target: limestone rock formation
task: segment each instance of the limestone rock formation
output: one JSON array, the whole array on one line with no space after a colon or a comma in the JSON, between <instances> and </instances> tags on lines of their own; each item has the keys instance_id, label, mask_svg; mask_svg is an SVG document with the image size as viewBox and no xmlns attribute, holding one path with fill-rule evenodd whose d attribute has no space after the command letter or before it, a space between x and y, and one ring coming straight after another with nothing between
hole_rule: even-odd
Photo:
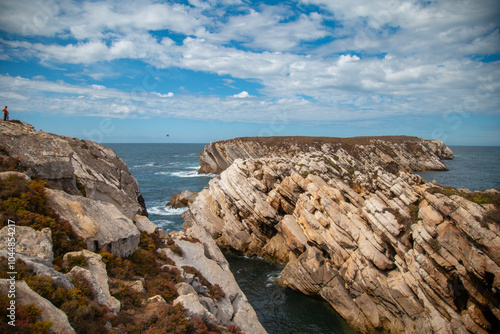
<instances>
[{"instance_id":1,"label":"limestone rock formation","mask_svg":"<svg viewBox=\"0 0 500 334\"><path fill-rule=\"evenodd\" d=\"M210 234L220 247L235 250L242 253L267 257L286 263L281 279L282 284L311 295L318 295L325 299L355 328L365 333L378 331L396 333L488 333L500 327L500 247L499 210L500 192L495 190L471 193L434 185L413 174L409 169L446 169L438 157L451 158L453 153L440 142L399 138L393 139L358 139L337 144L326 144L324 140L286 139L283 145L241 139L208 145L199 157L204 172L223 172L211 181L209 188L201 191L186 213L190 217L186 232L189 236L197 236L201 227Z\"/></svg>"},{"instance_id":2,"label":"limestone rock formation","mask_svg":"<svg viewBox=\"0 0 500 334\"><path fill-rule=\"evenodd\" d=\"M266 332L260 323L254 310L248 302L246 297L237 284L235 279L229 268L229 264L215 243L207 232L196 224L190 225L193 218L186 214L184 218L185 222L184 228L186 232L175 232L171 233L176 245L182 250L182 256L167 248L160 250L174 261L177 267L191 266L197 268L210 283L219 285L225 295L219 300L213 300L206 297L207 289L200 284L193 275L184 273L185 281L189 286L182 284L178 287L179 296L175 302L180 303L194 316L210 320L222 326L237 325L246 333L258 334Z\"/></svg>"},{"instance_id":3,"label":"limestone rock formation","mask_svg":"<svg viewBox=\"0 0 500 334\"><path fill-rule=\"evenodd\" d=\"M95 251L105 249L117 256L124 257L131 255L138 247L140 236L140 232L134 223L113 205L107 202L93 200L80 196L70 195L62 191L56 190L48 189L46 191L49 201L49 205L53 207L63 218L69 221L74 232L86 242L88 250Z\"/></svg>"},{"instance_id":4,"label":"limestone rock formation","mask_svg":"<svg viewBox=\"0 0 500 334\"><path fill-rule=\"evenodd\" d=\"M11 157L19 159L21 167L27 170L29 174L49 181L51 187L62 190L70 194L84 196L90 199L103 201L113 204L126 216L132 220L136 214L146 215L146 208L136 180L130 173L125 163L110 149L95 142L62 136L35 130L33 126L26 123L2 122L0 126L0 143L8 152Z\"/></svg>"},{"instance_id":5,"label":"limestone rock formation","mask_svg":"<svg viewBox=\"0 0 500 334\"><path fill-rule=\"evenodd\" d=\"M0 229L0 249L5 250L8 248L8 243L13 234L15 237L15 250L16 254L23 254L29 256L36 257L51 262L54 257L52 246L52 234L50 228L45 228L40 231L37 231L29 227L23 226L7 227L7 226ZM13 231L12 235L8 233Z\"/></svg>"},{"instance_id":6,"label":"limestone rock formation","mask_svg":"<svg viewBox=\"0 0 500 334\"><path fill-rule=\"evenodd\" d=\"M24 281L16 281L16 303L23 305L34 305L41 311L40 320L44 321L48 321L52 323L52 327L50 329L52 333L65 333L70 334L75 333L74 329L71 326L65 313L57 308L50 302L33 291L29 287ZM0 291L6 294L9 290L10 282L6 279L0 279Z\"/></svg>"},{"instance_id":7,"label":"limestone rock formation","mask_svg":"<svg viewBox=\"0 0 500 334\"><path fill-rule=\"evenodd\" d=\"M53 256L52 234L49 228L45 228L40 231L37 231L29 227L23 226L15 226L14 234L10 235L9 227L3 227L0 231L0 257L9 258L9 240L14 235L16 240L15 253L16 260L21 260L37 275L42 275L50 277L56 285L61 286L69 290L74 286L65 275L55 270L52 262L54 255Z\"/></svg>"},{"instance_id":8,"label":"limestone rock formation","mask_svg":"<svg viewBox=\"0 0 500 334\"><path fill-rule=\"evenodd\" d=\"M199 155L200 173L220 173L227 168L237 159L254 159L272 157L294 158L301 154L316 152L348 151L360 163L375 163L381 167L390 168L397 166L414 170L448 170L440 159L453 159L453 152L439 140L423 140L417 137L397 136L387 136L385 137L364 137L344 138L322 137L247 137L209 143Z\"/></svg>"},{"instance_id":9,"label":"limestone rock formation","mask_svg":"<svg viewBox=\"0 0 500 334\"><path fill-rule=\"evenodd\" d=\"M28 180L33 176L48 181L45 193L48 205L70 224L76 235L85 241L88 250L66 253L63 259L67 265L69 256L86 258L67 274L57 271L64 264L53 265L52 236L58 234L48 229L36 231L28 227L15 226L17 240L16 259L24 261L33 274L48 276L57 285L69 290L74 287L72 280L87 280L97 303L108 307L110 311L116 314L121 310L120 302L110 294L106 267L101 260L101 255L94 253L104 249L119 257L128 257L137 250L141 235L147 240L147 233L154 242L146 247L155 247L171 238L164 230L160 229L148 219L144 203L137 183L122 160L116 157L113 151L99 144L37 131L29 123L1 122L0 127L0 170L18 170L0 173L0 180L15 176ZM237 285L220 250L209 236L204 232L202 239L176 240L182 248L184 255L176 269L183 272L184 283L178 286L179 298L176 302L187 308L187 315L198 316L223 327L231 325L239 326L247 333L265 333L254 311ZM122 310L126 316L132 316L139 326L147 326L150 319L162 311L166 302L160 295L146 299L151 277L134 277L130 282L113 276L113 284L129 287L142 298L140 315L128 310ZM211 283L220 285L220 289L228 295L218 301L210 299L208 287L192 274L186 273L181 266L189 264L200 269ZM8 231L1 231L0 236L0 256L7 257ZM67 317L60 311L41 303L41 307L67 323ZM58 324L55 328L57 333L70 333L75 331ZM186 193L186 201L192 201L196 193ZM108 331L117 330L109 322L106 326ZM143 254L151 250L140 249ZM162 251L170 255L168 248ZM209 254L215 254L217 261ZM206 269L199 266L209 265Z\"/></svg>"}]
</instances>

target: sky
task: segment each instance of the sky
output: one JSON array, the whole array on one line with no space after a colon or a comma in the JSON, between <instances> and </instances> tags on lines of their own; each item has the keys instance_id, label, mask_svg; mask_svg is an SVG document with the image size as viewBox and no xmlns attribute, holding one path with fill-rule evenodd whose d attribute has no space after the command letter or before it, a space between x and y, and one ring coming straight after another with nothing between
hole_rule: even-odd
<instances>
[{"instance_id":1,"label":"sky","mask_svg":"<svg viewBox=\"0 0 500 334\"><path fill-rule=\"evenodd\" d=\"M27 122L44 131L106 143L122 142L203 143L243 136L324 136L341 137L387 135L408 135L441 140L450 145L500 145L500 0L386 1L358 0L317 0L259 1L235 0L139 1L1 0L0 8L0 105L7 105L11 118Z\"/></svg>"}]
</instances>

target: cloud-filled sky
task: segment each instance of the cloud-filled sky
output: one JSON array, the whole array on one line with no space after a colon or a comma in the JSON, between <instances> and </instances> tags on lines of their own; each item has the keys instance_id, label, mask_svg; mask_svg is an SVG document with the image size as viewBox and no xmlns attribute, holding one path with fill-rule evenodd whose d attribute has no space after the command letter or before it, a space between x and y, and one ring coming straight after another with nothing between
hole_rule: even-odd
<instances>
[{"instance_id":1,"label":"cloud-filled sky","mask_svg":"<svg viewBox=\"0 0 500 334\"><path fill-rule=\"evenodd\" d=\"M5 0L0 3L0 104L7 105L12 118L29 122L38 129L103 142L205 142L241 136L296 135L344 137L366 135L411 135L442 140L449 145L500 145L500 4L499 0L385 1L353 0L316 0L260 1L236 0L138 1Z\"/></svg>"}]
</instances>

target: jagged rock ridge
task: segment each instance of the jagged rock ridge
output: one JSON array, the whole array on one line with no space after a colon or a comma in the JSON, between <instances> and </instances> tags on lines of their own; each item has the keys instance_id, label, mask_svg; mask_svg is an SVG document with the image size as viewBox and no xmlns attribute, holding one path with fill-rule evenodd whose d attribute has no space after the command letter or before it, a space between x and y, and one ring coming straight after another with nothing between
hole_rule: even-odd
<instances>
[{"instance_id":1,"label":"jagged rock ridge","mask_svg":"<svg viewBox=\"0 0 500 334\"><path fill-rule=\"evenodd\" d=\"M384 137L362 137L344 138L322 137L246 137L209 143L199 155L200 173L219 173L226 169L237 159L252 159L278 156L292 158L305 153L314 151L318 152L322 151L345 150L357 160L362 163L368 162L377 164L383 167L395 164L414 170L447 170L446 166L439 159L453 159L453 152L441 142L436 140L423 140L417 137L399 136L386 136Z\"/></svg>"},{"instance_id":2,"label":"jagged rock ridge","mask_svg":"<svg viewBox=\"0 0 500 334\"><path fill-rule=\"evenodd\" d=\"M286 263L281 279L282 283L307 294L323 296L354 328L366 333L380 331L394 333L494 333L500 324L500 230L498 205L500 193L495 190L473 193L446 188L426 182L409 169L446 169L439 158L452 158L452 152L442 142L403 137L395 138L368 138L348 144L325 143L329 140L299 139L297 143L288 137L282 146L270 139L272 145L261 140L241 139L212 143L200 154L200 164L205 172L222 172L189 206L192 225L203 227L214 239L220 247L246 254L264 256Z\"/></svg>"}]
</instances>

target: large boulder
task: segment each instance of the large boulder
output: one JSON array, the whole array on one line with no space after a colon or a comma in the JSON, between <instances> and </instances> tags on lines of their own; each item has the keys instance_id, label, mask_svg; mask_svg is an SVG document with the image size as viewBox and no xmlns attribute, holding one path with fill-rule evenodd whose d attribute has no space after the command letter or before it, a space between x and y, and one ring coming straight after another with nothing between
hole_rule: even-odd
<instances>
[{"instance_id":1,"label":"large boulder","mask_svg":"<svg viewBox=\"0 0 500 334\"><path fill-rule=\"evenodd\" d=\"M195 200L198 193L196 192L191 191L187 190L184 190L180 192L180 193L172 195L170 201L165 205L170 206L173 208L179 208L186 207Z\"/></svg>"},{"instance_id":2,"label":"large boulder","mask_svg":"<svg viewBox=\"0 0 500 334\"><path fill-rule=\"evenodd\" d=\"M154 233L158 231L158 226L150 221L148 217L140 215L136 215L134 220L137 228L142 232L143 231L149 234Z\"/></svg>"},{"instance_id":3,"label":"large boulder","mask_svg":"<svg viewBox=\"0 0 500 334\"><path fill-rule=\"evenodd\" d=\"M21 254L46 260L51 263L54 257L52 246L52 234L50 228L45 228L40 231L37 231L32 228L24 226L16 226L12 227L6 226L0 230L0 249L5 250L7 249L10 238L15 237L15 254Z\"/></svg>"},{"instance_id":4,"label":"large boulder","mask_svg":"<svg viewBox=\"0 0 500 334\"><path fill-rule=\"evenodd\" d=\"M106 249L113 254L120 257L125 257L131 255L138 247L140 237L140 233L133 221L126 216L113 205L107 202L93 200L80 196L70 195L62 191L57 190L47 189L46 191L49 205L55 209L63 218L69 221L74 232L83 239L86 244L88 249L92 251L98 251L102 249Z\"/></svg>"}]
</instances>

